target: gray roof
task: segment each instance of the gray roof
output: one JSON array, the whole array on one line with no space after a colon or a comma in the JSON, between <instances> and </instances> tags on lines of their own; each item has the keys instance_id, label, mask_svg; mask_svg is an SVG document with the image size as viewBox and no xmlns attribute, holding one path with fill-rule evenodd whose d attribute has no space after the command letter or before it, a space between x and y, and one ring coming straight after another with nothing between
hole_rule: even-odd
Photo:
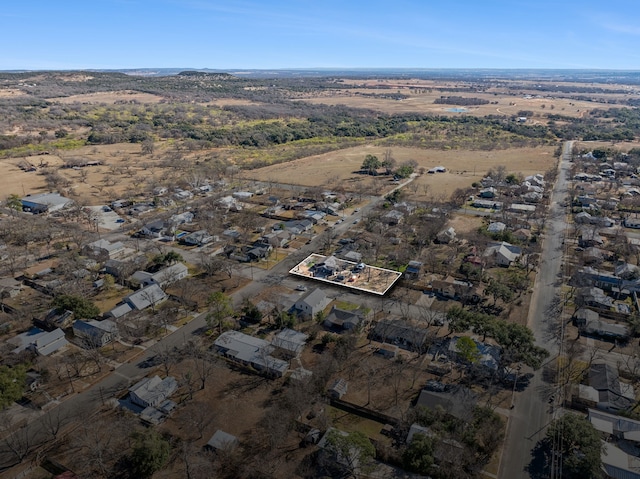
<instances>
[{"instance_id":1,"label":"gray roof","mask_svg":"<svg viewBox=\"0 0 640 479\"><path fill-rule=\"evenodd\" d=\"M257 368L263 368L269 371L284 373L288 368L288 362L270 356L274 348L269 342L237 331L226 331L219 336L214 342L215 346L227 356L230 356L242 362L248 363Z\"/></svg>"},{"instance_id":2,"label":"gray roof","mask_svg":"<svg viewBox=\"0 0 640 479\"><path fill-rule=\"evenodd\" d=\"M287 328L277 333L271 343L274 346L297 354L303 349L309 336L306 334Z\"/></svg>"},{"instance_id":3,"label":"gray roof","mask_svg":"<svg viewBox=\"0 0 640 479\"><path fill-rule=\"evenodd\" d=\"M221 450L238 445L239 442L237 438L234 436L221 430L217 430L207 443L207 446L219 450Z\"/></svg>"},{"instance_id":4,"label":"gray roof","mask_svg":"<svg viewBox=\"0 0 640 479\"><path fill-rule=\"evenodd\" d=\"M26 202L31 203L49 206L63 206L73 201L69 199L64 197L57 193L43 193L41 194L29 195L22 198L22 202Z\"/></svg>"},{"instance_id":5,"label":"gray roof","mask_svg":"<svg viewBox=\"0 0 640 479\"><path fill-rule=\"evenodd\" d=\"M112 321L108 320L99 321L95 320L87 321L76 320L73 324L74 333L78 332L82 335L90 336L94 338L100 338L105 334L118 334L118 329L116 323Z\"/></svg>"},{"instance_id":6,"label":"gray roof","mask_svg":"<svg viewBox=\"0 0 640 479\"><path fill-rule=\"evenodd\" d=\"M188 268L182 263L178 262L163 269L152 275L152 280L157 283L161 284L172 281L188 273Z\"/></svg>"},{"instance_id":7,"label":"gray roof","mask_svg":"<svg viewBox=\"0 0 640 479\"><path fill-rule=\"evenodd\" d=\"M466 420L471 417L472 411L477 401L477 395L467 388L460 386L448 392L437 392L424 389L421 392L415 405L425 407L430 409L434 409L439 406L443 408L447 413L459 419Z\"/></svg>"},{"instance_id":8,"label":"gray roof","mask_svg":"<svg viewBox=\"0 0 640 479\"><path fill-rule=\"evenodd\" d=\"M38 337L34 343L34 346L39 355L46 356L69 344L65 337L64 331L59 328L55 329L55 330Z\"/></svg>"},{"instance_id":9,"label":"gray roof","mask_svg":"<svg viewBox=\"0 0 640 479\"><path fill-rule=\"evenodd\" d=\"M160 302L167 298L167 296L161 288L156 284L152 284L139 290L138 290L124 298L124 301L130 305L134 309L139 310L143 310L152 305Z\"/></svg>"},{"instance_id":10,"label":"gray roof","mask_svg":"<svg viewBox=\"0 0 640 479\"><path fill-rule=\"evenodd\" d=\"M169 376L168 378L162 379L156 375L150 378L144 378L129 389L130 393L141 401L148 405L156 405L163 401L168 397L176 390L178 386L175 378Z\"/></svg>"},{"instance_id":11,"label":"gray roof","mask_svg":"<svg viewBox=\"0 0 640 479\"><path fill-rule=\"evenodd\" d=\"M118 241L113 243L105 239L100 239L88 244L87 247L94 249L102 249L108 252L118 251L124 248L123 243Z\"/></svg>"},{"instance_id":12,"label":"gray roof","mask_svg":"<svg viewBox=\"0 0 640 479\"><path fill-rule=\"evenodd\" d=\"M128 304L127 303L123 303L116 306L110 310L107 314L112 317L117 319L132 311L132 307Z\"/></svg>"},{"instance_id":13,"label":"gray roof","mask_svg":"<svg viewBox=\"0 0 640 479\"><path fill-rule=\"evenodd\" d=\"M329 327L338 326L347 329L351 326L355 327L363 320L362 315L357 311L349 311L340 309L335 306L333 306L330 312L325 319L324 324Z\"/></svg>"},{"instance_id":14,"label":"gray roof","mask_svg":"<svg viewBox=\"0 0 640 479\"><path fill-rule=\"evenodd\" d=\"M324 291L318 288L312 289L314 290L309 291L302 296L300 298L297 302L303 302L310 306L313 309L323 307L323 305L326 305L328 299Z\"/></svg>"}]
</instances>

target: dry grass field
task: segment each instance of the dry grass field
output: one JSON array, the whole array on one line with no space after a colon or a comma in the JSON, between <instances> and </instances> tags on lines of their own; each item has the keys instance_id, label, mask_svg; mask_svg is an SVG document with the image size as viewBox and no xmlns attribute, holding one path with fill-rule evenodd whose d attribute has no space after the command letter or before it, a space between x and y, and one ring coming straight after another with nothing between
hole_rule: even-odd
<instances>
[{"instance_id":1,"label":"dry grass field","mask_svg":"<svg viewBox=\"0 0 640 479\"><path fill-rule=\"evenodd\" d=\"M162 100L162 96L142 92L132 91L115 91L111 92L100 92L85 94L81 94L64 97L50 98L47 100L55 103L66 104L80 103L91 104L114 104L120 102L156 103Z\"/></svg>"},{"instance_id":2,"label":"dry grass field","mask_svg":"<svg viewBox=\"0 0 640 479\"><path fill-rule=\"evenodd\" d=\"M400 163L409 160L415 160L419 166L427 169L441 165L447 168L447 173L425 174L414 180L418 186L414 194L417 199L424 199L429 196L449 195L456 189L470 186L473 182L481 179L490 168L499 165L507 166L508 171L519 172L525 175L546 172L555 162L553 147L524 148L489 151L443 150L430 150L400 147L391 149L392 156ZM384 188L392 185L388 177L368 177L357 173L365 156L371 154L382 158L387 148L365 145L309 157L294 161L245 172L246 178L262 181L282 182L304 186L317 186L334 187L341 182L348 189L361 181L371 181L378 187Z\"/></svg>"},{"instance_id":3,"label":"dry grass field","mask_svg":"<svg viewBox=\"0 0 640 479\"><path fill-rule=\"evenodd\" d=\"M468 86L464 84L435 82L430 80L345 80L344 83L359 87L354 89L330 90L317 94L313 93L303 98L306 102L331 105L345 105L351 107L371 109L393 114L417 112L441 115L470 115L475 116L498 115L515 115L522 110L532 111L535 117L543 114L554 113L574 117L582 116L586 112L601 106L597 103L549 96L544 92L539 98L530 86L522 88L523 92L507 91L503 88L490 88L483 92L456 92L446 91L447 88L456 88ZM454 105L433 104L435 100L443 96L456 96L468 98L479 98L491 102L484 105L463 107L463 112L450 111L458 107ZM618 94L601 94L603 98L619 99L625 96ZM392 95L401 94L409 97L402 99L384 98L383 95ZM616 88L623 88L619 84Z\"/></svg>"},{"instance_id":4,"label":"dry grass field","mask_svg":"<svg viewBox=\"0 0 640 479\"><path fill-rule=\"evenodd\" d=\"M74 198L82 198L89 206L102 204L113 196L128 196L139 187L139 182L154 177L160 179L170 171L160 165L160 161L149 155L143 155L139 144L121 143L123 144L88 146L69 151L61 151L56 154L25 157L0 159L0 188L3 198L12 193L21 195L42 193L49 190L44 173L48 171L54 171L69 181L69 194ZM102 165L86 167L81 169L60 168L69 158L84 158L90 160L102 161ZM28 163L36 167L36 171L23 171L20 166Z\"/></svg>"}]
</instances>

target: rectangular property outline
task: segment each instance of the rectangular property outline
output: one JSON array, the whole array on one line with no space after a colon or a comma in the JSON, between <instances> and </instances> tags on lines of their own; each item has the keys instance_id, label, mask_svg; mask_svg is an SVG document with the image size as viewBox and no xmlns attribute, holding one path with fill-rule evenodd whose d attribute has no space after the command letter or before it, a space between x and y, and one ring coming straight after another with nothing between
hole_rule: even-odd
<instances>
[{"instance_id":1,"label":"rectangular property outline","mask_svg":"<svg viewBox=\"0 0 640 479\"><path fill-rule=\"evenodd\" d=\"M290 274L297 276L351 289L382 296L399 280L402 275L400 272L345 260L339 259L332 256L328 256L312 253L289 271ZM329 259L334 259L339 266L334 276L337 277L343 276L342 280L333 280L326 277L316 276L310 270L313 266L323 264ZM345 275L348 271L349 280ZM372 289L372 282L376 283Z\"/></svg>"}]
</instances>

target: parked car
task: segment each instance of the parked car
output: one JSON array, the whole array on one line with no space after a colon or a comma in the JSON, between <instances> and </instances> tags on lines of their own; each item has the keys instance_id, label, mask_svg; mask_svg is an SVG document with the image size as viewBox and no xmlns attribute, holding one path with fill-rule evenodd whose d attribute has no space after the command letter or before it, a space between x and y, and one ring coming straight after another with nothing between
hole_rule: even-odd
<instances>
[{"instance_id":1,"label":"parked car","mask_svg":"<svg viewBox=\"0 0 640 479\"><path fill-rule=\"evenodd\" d=\"M306 291L307 289L307 287L303 285L297 285L295 288L295 290L300 291Z\"/></svg>"}]
</instances>

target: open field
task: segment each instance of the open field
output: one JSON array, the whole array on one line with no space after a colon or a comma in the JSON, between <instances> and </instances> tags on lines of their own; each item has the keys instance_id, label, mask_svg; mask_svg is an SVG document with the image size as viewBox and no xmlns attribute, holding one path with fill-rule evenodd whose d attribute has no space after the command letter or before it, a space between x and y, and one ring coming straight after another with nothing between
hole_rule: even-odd
<instances>
[{"instance_id":1,"label":"open field","mask_svg":"<svg viewBox=\"0 0 640 479\"><path fill-rule=\"evenodd\" d=\"M111 197L129 196L131 191L135 191L141 180L156 177L160 180L163 174L169 172L168 168L160 166L160 161L149 155L141 155L140 145L128 143L88 146L56 154L0 159L0 190L6 195L14 193L21 195L41 193L49 190L44 172L54 172L69 181L68 194L73 198L81 198L89 205L104 204ZM69 158L81 158L103 162L101 165L84 167L80 169L60 168ZM27 162L36 167L36 171L24 171L19 167Z\"/></svg>"},{"instance_id":2,"label":"open field","mask_svg":"<svg viewBox=\"0 0 640 479\"><path fill-rule=\"evenodd\" d=\"M539 97L533 88L523 88L523 92L507 91L503 88L490 88L481 92L458 92L449 90L469 85L451 84L426 80L345 80L344 84L351 84L360 88L337 90L327 90L317 94L310 94L303 99L311 104L344 105L351 107L372 109L388 113L406 113L415 112L442 115L470 115L475 116L498 115L515 115L522 110L533 111L534 117L544 114L555 113L572 117L581 117L585 112L603 106L596 102L548 96L544 91ZM460 107L465 108L463 112L449 111L459 106L455 105L437 104L433 102L443 96L451 96L482 99L490 102L484 105ZM619 94L603 94L592 96L616 99L622 99L626 96ZM389 96L399 93L409 98L395 99Z\"/></svg>"},{"instance_id":3,"label":"open field","mask_svg":"<svg viewBox=\"0 0 640 479\"><path fill-rule=\"evenodd\" d=\"M48 101L61 104L84 103L88 103L92 104L99 103L112 104L124 102L151 103L157 103L163 99L163 97L148 93L133 91L115 91L111 92L100 92L85 94L81 94L65 97L49 98Z\"/></svg>"},{"instance_id":4,"label":"open field","mask_svg":"<svg viewBox=\"0 0 640 479\"><path fill-rule=\"evenodd\" d=\"M414 180L419 185L414 195L420 198L435 195L449 195L457 188L469 187L474 181L479 181L490 168L500 165L507 166L508 171L519 172L525 175L546 172L555 162L553 147L524 148L488 151L446 150L429 150L399 147L391 149L392 156L400 163L409 160L415 160L420 167L427 169L441 165L447 168L447 173L425 174ZM362 181L375 182L376 186L390 184L389 177L368 177L357 173L366 155L371 154L383 158L386 148L369 145L364 145L313 156L290 162L244 172L244 177L256 180L288 183L306 186L316 186L323 185L330 188L342 181L347 189ZM425 193L424 185L428 185Z\"/></svg>"}]
</instances>

